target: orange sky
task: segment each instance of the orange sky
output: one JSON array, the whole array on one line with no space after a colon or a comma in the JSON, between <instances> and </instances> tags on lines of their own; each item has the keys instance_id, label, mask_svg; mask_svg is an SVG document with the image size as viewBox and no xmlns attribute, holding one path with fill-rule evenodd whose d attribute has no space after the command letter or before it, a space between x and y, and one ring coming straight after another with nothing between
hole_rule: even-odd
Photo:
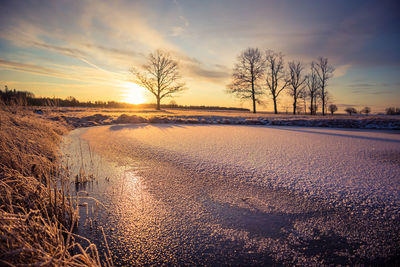
<instances>
[{"instance_id":1,"label":"orange sky","mask_svg":"<svg viewBox=\"0 0 400 267\"><path fill-rule=\"evenodd\" d=\"M326 56L336 69L335 75L329 82L328 89L331 95L331 102L337 104L341 110L348 106L364 107L368 105L375 111L382 111L389 106L400 106L400 87L399 16L397 3L393 1L376 2L372 1L334 1L330 2L308 1L301 3L297 1L272 2L260 1L246 2L242 1L121 1L34 1L28 2L4 1L0 4L4 15L0 19L0 86L32 91L35 95L65 97L72 95L81 100L110 100L134 102L154 102L153 95L128 82L132 79L129 68L140 67L149 53L159 48L169 50L180 64L183 77L189 89L174 99L178 104L189 105L250 106L250 102L241 102L225 92L230 80L232 68L238 54L247 47L257 47L263 50L272 49L285 55L285 60L300 60L306 64L320 56ZM279 102L281 112L291 106L290 98L284 93ZM259 110L272 110L272 102L266 93L265 104ZM168 104L170 98L163 101Z\"/></svg>"}]
</instances>

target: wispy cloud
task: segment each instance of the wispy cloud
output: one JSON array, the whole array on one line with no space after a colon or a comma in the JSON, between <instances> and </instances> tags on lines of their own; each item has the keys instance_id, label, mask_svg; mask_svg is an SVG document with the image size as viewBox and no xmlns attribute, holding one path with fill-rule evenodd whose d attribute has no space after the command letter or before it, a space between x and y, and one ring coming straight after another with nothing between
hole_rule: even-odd
<instances>
[{"instance_id":1,"label":"wispy cloud","mask_svg":"<svg viewBox=\"0 0 400 267\"><path fill-rule=\"evenodd\" d=\"M340 77L345 75L351 67L353 65L349 64L344 64L346 65L342 65L336 68L334 72L334 77Z\"/></svg>"},{"instance_id":2,"label":"wispy cloud","mask_svg":"<svg viewBox=\"0 0 400 267\"><path fill-rule=\"evenodd\" d=\"M0 6L4 16L0 16L0 68L91 84L112 84L115 80L129 80L129 68L141 66L149 53L159 48L170 51L179 61L183 75L190 83L194 98L199 98L206 86L218 93L221 100L231 103L232 99L224 94L225 86L229 81L233 64L241 50L250 46L281 51L286 55L286 61L295 59L308 63L320 56L326 56L336 68L329 90L335 98L336 89L346 88L348 94L371 94L382 92L399 97L399 86L384 87L383 83L394 84L398 79L394 74L377 76L375 83L366 82L344 85L340 82L351 81L350 76L369 68L383 67L382 73L390 69L392 73L400 67L399 36L399 22L398 3L394 1L358 1L350 3L339 1L308 1L301 3L294 1L275 3L268 1L254 1L248 2L237 0L225 1L138 1L116 0L111 2L90 0L82 1L67 1L33 0L28 2L14 1L1 1ZM11 49L2 51L3 40ZM369 76L367 72L358 76Z\"/></svg>"},{"instance_id":3,"label":"wispy cloud","mask_svg":"<svg viewBox=\"0 0 400 267\"><path fill-rule=\"evenodd\" d=\"M171 51L181 62L182 68L192 79L200 79L204 81L216 82L220 78L226 77L227 73L215 68L208 68L198 60L188 56L179 48L165 39L161 33L149 26L148 22L141 17L139 10L126 8L123 4L127 3L119 1L112 7L104 3L98 3L93 6L86 2L81 4L79 13L64 17L58 17L58 13L49 12L42 19L47 20L49 25L60 19L70 20L76 18L73 26L78 28L74 32L69 29L64 31L68 24L65 20L65 28L57 29L67 34L60 34L60 31L55 31L50 27L43 26L41 20L38 25L24 18L4 24L6 29L0 37L8 40L19 46L39 49L77 59L98 70L106 72L110 69L125 72L133 66L139 66L143 64L147 55L153 50L160 48ZM179 26L174 26L172 36L179 36L183 34L189 25L189 21L181 14L177 19ZM102 32L95 36L88 34L84 35L83 31L90 33L97 32L99 27L103 27ZM108 38L105 43L100 43L97 39L104 37ZM45 74L31 69L30 73ZM76 11L76 9L64 11L66 12ZM56 75L49 72L45 75ZM36 9L31 12L41 12ZM23 70L28 72L28 67ZM133 44L127 46L127 42Z\"/></svg>"},{"instance_id":4,"label":"wispy cloud","mask_svg":"<svg viewBox=\"0 0 400 267\"><path fill-rule=\"evenodd\" d=\"M355 94L364 95L395 95L396 91L396 89L399 90L399 87L393 84L381 83L361 83L357 84L352 84L348 86L352 88L351 93Z\"/></svg>"},{"instance_id":5,"label":"wispy cloud","mask_svg":"<svg viewBox=\"0 0 400 267\"><path fill-rule=\"evenodd\" d=\"M189 27L189 21L183 16L179 16L178 19L179 17L178 25L173 26L171 30L171 36L175 37L180 36L181 36L186 32L188 27Z\"/></svg>"},{"instance_id":6,"label":"wispy cloud","mask_svg":"<svg viewBox=\"0 0 400 267\"><path fill-rule=\"evenodd\" d=\"M171 35L171 36L175 36L174 37L182 35L185 31L185 28L184 28L180 26L174 26L173 28L172 26Z\"/></svg>"},{"instance_id":7,"label":"wispy cloud","mask_svg":"<svg viewBox=\"0 0 400 267\"><path fill-rule=\"evenodd\" d=\"M353 83L348 85L349 87L358 88L374 88L378 87L383 88L390 87L399 86L399 84L379 83L370 83L362 82L360 83Z\"/></svg>"},{"instance_id":8,"label":"wispy cloud","mask_svg":"<svg viewBox=\"0 0 400 267\"><path fill-rule=\"evenodd\" d=\"M61 73L49 68L44 67L36 65L23 63L9 61L0 59L0 68L11 70L22 71L31 73L36 74L49 76L60 77Z\"/></svg>"},{"instance_id":9,"label":"wispy cloud","mask_svg":"<svg viewBox=\"0 0 400 267\"><path fill-rule=\"evenodd\" d=\"M53 64L53 67L46 67L38 65L33 64L16 62L4 60L0 60L0 68L9 70L20 71L33 74L61 79L75 81L93 84L111 84L117 81L124 80L124 76L120 74L102 70L97 68L91 67L73 66Z\"/></svg>"}]
</instances>

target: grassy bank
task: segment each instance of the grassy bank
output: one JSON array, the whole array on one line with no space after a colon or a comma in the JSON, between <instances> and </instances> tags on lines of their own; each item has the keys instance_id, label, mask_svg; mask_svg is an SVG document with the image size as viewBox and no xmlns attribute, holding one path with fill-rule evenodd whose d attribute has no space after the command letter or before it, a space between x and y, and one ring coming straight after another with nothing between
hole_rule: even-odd
<instances>
[{"instance_id":1,"label":"grassy bank","mask_svg":"<svg viewBox=\"0 0 400 267\"><path fill-rule=\"evenodd\" d=\"M77 211L72 203L72 199L68 195L68 183L65 183L57 156L59 143L62 135L68 131L66 124L44 119L31 111L16 107L10 107L0 106L0 265L13 266L20 266L26 264L36 266L99 266L100 262L95 245L90 245L84 248L78 243L82 239L72 233L77 220ZM80 251L73 255L72 251Z\"/></svg>"}]
</instances>

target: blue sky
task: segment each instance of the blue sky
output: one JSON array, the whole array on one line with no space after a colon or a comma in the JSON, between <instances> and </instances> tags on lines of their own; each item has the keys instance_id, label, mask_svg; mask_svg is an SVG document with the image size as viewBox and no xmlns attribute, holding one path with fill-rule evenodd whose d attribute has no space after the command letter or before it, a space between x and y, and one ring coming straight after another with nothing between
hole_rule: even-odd
<instances>
[{"instance_id":1,"label":"blue sky","mask_svg":"<svg viewBox=\"0 0 400 267\"><path fill-rule=\"evenodd\" d=\"M332 102L338 104L341 109L350 105L361 107L368 105L375 111L380 111L389 106L400 106L400 5L395 1L193 1L174 0L152 1L44 1L1 1L0 7L3 14L0 18L0 86L32 91L37 95L65 97L71 95L83 100L115 100L122 101L137 88L126 86L132 78L128 70L133 67L140 67L145 61L146 55L158 48L168 50L179 60L188 90L175 99L178 104L241 106L248 107L250 103L242 102L225 93L226 86L230 81L232 67L238 54L247 47L257 47L263 50L271 49L284 54L286 62L292 60L302 60L306 65L319 56L328 57L330 63L336 68L335 75L328 83ZM280 102L281 111L291 104L289 97L282 95ZM262 109L271 110L273 105L266 94L266 104ZM149 94L143 92L148 101L154 101Z\"/></svg>"}]
</instances>

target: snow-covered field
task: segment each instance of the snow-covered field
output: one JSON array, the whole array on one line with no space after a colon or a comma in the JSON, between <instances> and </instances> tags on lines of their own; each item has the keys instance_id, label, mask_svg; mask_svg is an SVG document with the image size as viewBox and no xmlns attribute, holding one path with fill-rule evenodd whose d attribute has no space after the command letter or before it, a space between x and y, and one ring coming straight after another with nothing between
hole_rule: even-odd
<instances>
[{"instance_id":1,"label":"snow-covered field","mask_svg":"<svg viewBox=\"0 0 400 267\"><path fill-rule=\"evenodd\" d=\"M132 125L117 125L89 128L79 138L88 142L94 151L109 161L124 166L134 165L146 186L142 189L152 196L141 202L125 203L121 216L125 222L138 215L127 216L129 210L147 203L151 213L161 222L157 229L161 236L156 243L163 244L165 236L175 232L177 228L185 233L174 238L189 243L182 248L192 249L194 254L199 252L201 246L215 246L213 253L227 253L226 258L221 256L222 262L227 259L243 260L250 256L255 263L266 262L263 257L267 255L273 263L298 264L380 264L389 258L389 263L397 262L400 242L398 235L400 215L400 133L395 131L355 130L266 126L154 124L136 124ZM205 232L198 243L183 240L198 240L197 231L184 229L192 229L194 224ZM124 235L141 236L140 230L124 230ZM194 261L214 264L219 261L207 261L201 256ZM227 246L227 241L242 245L234 248ZM132 229L138 222L127 223L126 229ZM166 245L172 255L178 255L176 251ZM121 236L116 235L115 240L122 240ZM128 244L137 242L128 238ZM150 222L140 222L147 227Z\"/></svg>"},{"instance_id":2,"label":"snow-covered field","mask_svg":"<svg viewBox=\"0 0 400 267\"><path fill-rule=\"evenodd\" d=\"M156 111L151 109L138 110L134 109L123 110L113 109L75 108L67 108L55 109L50 108L41 110L35 112L51 120L61 121L76 128L81 127L104 125L134 123L145 123L192 124L219 124L242 125L294 126L313 127L348 128L371 129L400 129L400 116L374 115L355 115L351 116L343 114L321 116L281 114L273 114L265 112L253 113L249 112L226 110L193 110L173 109Z\"/></svg>"}]
</instances>

